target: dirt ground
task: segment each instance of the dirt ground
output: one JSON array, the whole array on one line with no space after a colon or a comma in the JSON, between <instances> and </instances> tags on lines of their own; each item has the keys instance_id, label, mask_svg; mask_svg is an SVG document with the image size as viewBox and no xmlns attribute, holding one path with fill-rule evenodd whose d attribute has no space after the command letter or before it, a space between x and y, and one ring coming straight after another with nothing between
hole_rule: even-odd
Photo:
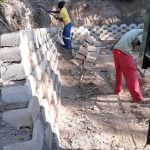
<instances>
[{"instance_id":1,"label":"dirt ground","mask_svg":"<svg viewBox=\"0 0 150 150\"><path fill-rule=\"evenodd\" d=\"M62 86L63 84L62 95L62 105L59 118L61 147L63 149L84 149L89 150L93 149L102 150L142 150L146 142L147 131L148 127L148 122L150 114L150 103L142 104L132 103L130 95L124 83L124 93L119 97L113 94L114 76L114 69L112 57L109 50L105 49L100 53L97 64L93 69L80 68L72 64L70 56L63 55L61 58ZM85 5L84 0L80 1L69 0L71 2L69 7L74 25L93 25L131 23L139 23L143 22L143 18L145 11L146 4L144 0L132 0L132 3L118 0L87 0ZM29 17L33 28L34 27L49 27L51 19L49 15L44 11L39 9L35 6L36 2L45 3L48 1L36 0L24 1L16 0L9 0L4 6L4 10L2 9L3 14L0 18L0 34L24 29L27 25ZM8 110L12 110L16 108L16 106L3 106L0 100L0 130L0 150L2 146L14 142L25 141L31 139L31 129L27 127L22 129L16 129L1 120L1 112ZM150 84L146 83L141 80L141 87L145 98L149 101L150 93ZM56 6L55 0L48 0ZM21 107L17 105L17 108L23 108L27 105ZM145 150L150 149L150 147L146 147ZM5 137L6 133L9 133L7 137ZM60 25L59 21L56 25ZM80 4L81 1L83 5ZM6 108L6 110L2 109Z\"/></svg>"},{"instance_id":2,"label":"dirt ground","mask_svg":"<svg viewBox=\"0 0 150 150\"><path fill-rule=\"evenodd\" d=\"M137 103L133 103L129 93L126 87L125 82L123 82L124 91L122 95L118 96L114 95L113 91L114 79L114 68L112 56L110 51L105 49L104 51L101 51L98 57L96 66L92 69L83 68L73 65L70 57L65 55L61 56L62 87L62 106L60 112L59 124L60 128L61 148L75 150L73 149L92 150L142 150L146 144L148 127L150 112L150 84L144 82L144 79L140 79L142 91L147 102L144 104ZM146 146L145 150L150 150L150 146Z\"/></svg>"}]
</instances>

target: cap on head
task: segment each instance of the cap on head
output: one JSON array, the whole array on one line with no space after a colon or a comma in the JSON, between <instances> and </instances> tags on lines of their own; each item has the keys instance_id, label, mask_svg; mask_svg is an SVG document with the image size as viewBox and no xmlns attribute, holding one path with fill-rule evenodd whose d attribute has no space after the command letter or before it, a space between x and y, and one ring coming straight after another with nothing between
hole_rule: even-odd
<instances>
[{"instance_id":1,"label":"cap on head","mask_svg":"<svg viewBox=\"0 0 150 150\"><path fill-rule=\"evenodd\" d=\"M64 7L65 1L62 1L62 0L58 2L58 8L61 9Z\"/></svg>"}]
</instances>

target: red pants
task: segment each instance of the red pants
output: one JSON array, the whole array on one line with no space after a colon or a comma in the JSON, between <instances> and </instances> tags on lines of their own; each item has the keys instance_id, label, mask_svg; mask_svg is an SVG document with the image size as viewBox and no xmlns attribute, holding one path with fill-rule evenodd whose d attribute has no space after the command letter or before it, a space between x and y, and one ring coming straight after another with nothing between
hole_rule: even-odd
<instances>
[{"instance_id":1,"label":"red pants","mask_svg":"<svg viewBox=\"0 0 150 150\"><path fill-rule=\"evenodd\" d=\"M143 98L139 85L138 77L134 61L132 56L130 56L120 51L120 50L115 49L113 50L113 54L114 60L116 73L115 86L115 94L117 94L122 91L122 72L124 77L129 91L134 101L139 101L143 99Z\"/></svg>"}]
</instances>

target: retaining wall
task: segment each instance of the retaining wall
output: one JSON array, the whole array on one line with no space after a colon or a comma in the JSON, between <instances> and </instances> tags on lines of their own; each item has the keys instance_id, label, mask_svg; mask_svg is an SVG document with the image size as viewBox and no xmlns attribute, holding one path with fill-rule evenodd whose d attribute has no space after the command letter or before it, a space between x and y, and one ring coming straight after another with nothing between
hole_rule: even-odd
<instances>
[{"instance_id":1,"label":"retaining wall","mask_svg":"<svg viewBox=\"0 0 150 150\"><path fill-rule=\"evenodd\" d=\"M28 29L14 33L6 34L1 35L0 40L0 62L1 66L0 70L1 80L3 81L21 80L25 80L24 85L3 86L3 82L1 83L3 87L1 87L1 99L8 103L18 103L27 102L29 107L22 109L18 109L4 112L2 116L3 120L18 128L24 126L30 126L33 128L32 137L31 141L22 142L4 146L3 150L42 150L45 143L48 149L52 149L52 145L53 137L58 138L58 141L56 139L56 146L59 139L58 120L59 108L61 101L61 81L59 67L59 54L56 46L56 42L60 37L60 29L56 28L42 28L40 29ZM120 26L115 25L98 27L98 26L91 27L87 27L73 28L73 39L83 35L88 34L94 37L97 41L104 40L113 40L119 38L123 34L128 31L134 28L143 28L143 24L136 25L132 24L128 26L124 24ZM58 150L58 146L54 147Z\"/></svg>"},{"instance_id":2,"label":"retaining wall","mask_svg":"<svg viewBox=\"0 0 150 150\"><path fill-rule=\"evenodd\" d=\"M110 26L106 25L100 26L82 26L78 28L74 28L72 29L73 37L71 38L75 39L74 38L88 34L94 37L96 41L97 40L115 40L122 36L122 35L128 31L132 30L130 29L140 28L144 28L144 24L142 23L140 24L135 24L125 25L127 24L115 25L115 24Z\"/></svg>"},{"instance_id":3,"label":"retaining wall","mask_svg":"<svg viewBox=\"0 0 150 150\"><path fill-rule=\"evenodd\" d=\"M24 109L18 109L4 112L2 115L3 120L9 123L17 128L24 126L29 126L33 128L32 138L31 141L21 142L10 145L4 146L3 150L42 150L43 146L43 143L45 143L48 149L52 149L52 142L54 135L58 138L59 137L59 133L57 121L58 121L59 106L61 102L61 82L59 69L58 62L59 55L56 46L56 41L59 35L58 33L59 29L53 29L44 28L40 29L28 29L25 31L19 31L19 32L1 35L1 47L0 51L2 51L0 58L1 60L1 79L5 80L25 80L25 83L22 85L17 85L2 87L1 90L1 97L5 102L10 103L17 103L28 102L28 107Z\"/></svg>"}]
</instances>

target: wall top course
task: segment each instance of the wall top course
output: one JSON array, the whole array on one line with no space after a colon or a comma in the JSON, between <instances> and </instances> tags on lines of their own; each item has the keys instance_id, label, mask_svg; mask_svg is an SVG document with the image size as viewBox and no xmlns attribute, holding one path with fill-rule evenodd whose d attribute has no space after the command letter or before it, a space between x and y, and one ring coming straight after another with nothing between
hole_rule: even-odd
<instances>
[{"instance_id":1,"label":"wall top course","mask_svg":"<svg viewBox=\"0 0 150 150\"><path fill-rule=\"evenodd\" d=\"M99 36L99 39L102 40L114 40L118 38L124 34L128 31L129 31L136 28L144 28L144 23L138 24L134 24L134 23L129 25L125 24L117 25L115 24L110 26L106 25L90 27L91 26L82 26L78 28L74 27L72 28L73 38L87 34L87 35L91 35L96 38L97 37Z\"/></svg>"}]
</instances>

